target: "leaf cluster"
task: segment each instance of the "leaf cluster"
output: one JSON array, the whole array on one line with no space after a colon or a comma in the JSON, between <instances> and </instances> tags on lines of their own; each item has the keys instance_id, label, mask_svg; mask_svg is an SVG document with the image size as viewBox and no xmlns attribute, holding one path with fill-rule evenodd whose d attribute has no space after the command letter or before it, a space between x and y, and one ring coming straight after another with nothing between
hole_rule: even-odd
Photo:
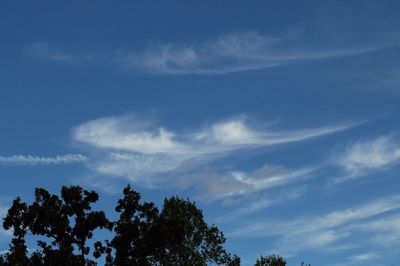
<instances>
[{"instance_id":1,"label":"leaf cluster","mask_svg":"<svg viewBox=\"0 0 400 266\"><path fill-rule=\"evenodd\" d=\"M0 266L91 266L96 265L99 258L103 256L104 265L109 266L141 265L187 265L200 266L212 264L223 265L240 265L240 259L226 251L223 246L226 240L223 234L217 227L208 225L204 220L203 215L194 202L176 197L166 198L161 211L152 203L146 202L142 203L140 194L128 186L123 191L123 196L117 203L115 210L119 216L117 221L110 221L104 211L93 211L93 206L99 199L97 192L85 190L78 186L63 187L61 188L61 196L54 195L41 188L36 188L34 202L29 205L19 198L15 199L3 221L3 227L7 230L13 230L13 235L8 252L0 258ZM100 229L112 232L112 238L104 241L98 241L90 245L95 231ZM37 237L37 248L29 253L26 243L26 235Z\"/></svg>"}]
</instances>

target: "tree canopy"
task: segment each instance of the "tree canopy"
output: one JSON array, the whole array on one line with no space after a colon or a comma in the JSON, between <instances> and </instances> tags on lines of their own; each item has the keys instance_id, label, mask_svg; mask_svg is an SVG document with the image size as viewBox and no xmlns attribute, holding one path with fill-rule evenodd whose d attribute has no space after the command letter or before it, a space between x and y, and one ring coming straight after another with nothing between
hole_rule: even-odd
<instances>
[{"instance_id":1,"label":"tree canopy","mask_svg":"<svg viewBox=\"0 0 400 266\"><path fill-rule=\"evenodd\" d=\"M239 259L226 251L223 246L226 240L222 232L217 227L208 225L204 220L202 211L197 208L194 202L176 197L166 198L161 212L153 203L146 202L142 203L140 194L128 186L123 191L123 196L116 205L115 210L119 215L119 219L115 221L109 221L104 211L92 211L92 205L98 201L99 197L96 192L84 190L78 186L62 187L61 196L53 195L41 188L36 189L33 203L29 205L16 198L4 219L3 225L6 230L12 229L13 235L9 250L1 259L1 265L97 265L95 260L105 254L105 265L206 265L210 263L221 265L234 265L239 263ZM104 229L114 233L114 237L103 242L97 241L92 247L88 243L96 229ZM33 252L28 252L25 238L27 234L40 237L37 241L37 249Z\"/></svg>"},{"instance_id":2,"label":"tree canopy","mask_svg":"<svg viewBox=\"0 0 400 266\"><path fill-rule=\"evenodd\" d=\"M262 256L258 259L256 261L255 266L286 266L286 260L282 257L278 255L270 255L268 256Z\"/></svg>"},{"instance_id":3,"label":"tree canopy","mask_svg":"<svg viewBox=\"0 0 400 266\"><path fill-rule=\"evenodd\" d=\"M3 222L4 229L13 231L13 235L7 252L0 257L0 266L91 266L98 265L100 260L106 266L124 266L128 265L153 266L185 265L190 266L219 265L240 266L240 258L225 250L224 245L226 239L221 231L214 225L208 225L205 221L202 211L196 207L195 202L177 197L165 198L161 211L151 202L142 202L141 195L128 185L123 191L123 197L117 201L115 209L119 219L112 221L108 219L105 212L93 210L93 205L99 200L99 195L94 191L87 191L78 186L62 187L60 196L52 194L42 188L35 189L35 196L32 204L27 204L18 197L14 200ZM286 262L282 257L273 255L259 258L254 266L285 266ZM111 238L103 241L93 241L93 235L99 230L104 230L111 233ZM37 238L37 245L28 249L26 241L27 236Z\"/></svg>"}]
</instances>

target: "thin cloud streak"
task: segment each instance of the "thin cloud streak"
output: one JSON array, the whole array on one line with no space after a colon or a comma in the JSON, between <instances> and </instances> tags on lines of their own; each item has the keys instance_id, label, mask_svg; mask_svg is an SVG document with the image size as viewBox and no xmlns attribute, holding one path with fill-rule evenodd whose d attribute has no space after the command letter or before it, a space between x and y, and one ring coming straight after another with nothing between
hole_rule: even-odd
<instances>
[{"instance_id":1,"label":"thin cloud streak","mask_svg":"<svg viewBox=\"0 0 400 266\"><path fill-rule=\"evenodd\" d=\"M313 249L330 250L336 247L341 247L345 240L347 245L352 238L354 240L358 232L363 229L369 233L371 242L381 235L383 230L389 228L391 233L400 236L400 227L393 227L393 222L384 225L382 215L399 211L400 207L400 195L394 195L377 199L357 207L341 210L334 211L317 217L311 217L299 219L292 221L266 221L253 223L247 226L242 226L231 234L231 236L242 237L254 236L261 237L275 236L279 238L276 243L276 250L284 254L293 255L300 251ZM359 245L350 245L349 248L356 247ZM384 245L384 243L380 243L376 241L377 244ZM375 226L368 226L374 224L375 222Z\"/></svg>"},{"instance_id":2,"label":"thin cloud streak","mask_svg":"<svg viewBox=\"0 0 400 266\"><path fill-rule=\"evenodd\" d=\"M255 31L251 32L236 32L222 35L215 39L207 41L198 45L191 45L181 46L174 44L161 45L154 47L150 47L142 52L133 52L125 50L120 50L117 60L118 63L128 68L132 68L152 74L173 75L195 74L206 75L214 75L251 70L256 70L285 65L303 63L308 61L359 55L371 52L389 47L391 45L361 44L354 47L301 49L292 46L297 41L289 36L275 37L261 34Z\"/></svg>"},{"instance_id":3,"label":"thin cloud streak","mask_svg":"<svg viewBox=\"0 0 400 266\"><path fill-rule=\"evenodd\" d=\"M178 188L182 188L195 187L201 195L201 199L206 201L221 200L225 200L232 198L249 195L262 191L303 181L313 176L315 168L293 169L287 169L281 166L276 165L264 164L263 166L250 172L236 171L229 171L220 173L215 169L210 169L196 172L192 174L185 175L177 179L176 184ZM246 209L250 212L265 207L270 204L275 204L279 201L287 200L290 195L286 195L286 197L268 202L262 202L265 204L253 205L251 209Z\"/></svg>"},{"instance_id":4,"label":"thin cloud streak","mask_svg":"<svg viewBox=\"0 0 400 266\"><path fill-rule=\"evenodd\" d=\"M45 157L29 155L20 155L4 156L0 156L0 165L54 165L67 164L83 162L87 161L88 159L87 157L81 154L69 154L65 155L59 155L52 157Z\"/></svg>"},{"instance_id":5,"label":"thin cloud streak","mask_svg":"<svg viewBox=\"0 0 400 266\"><path fill-rule=\"evenodd\" d=\"M221 223L226 223L231 222L240 218L246 217L250 214L281 204L285 202L297 199L303 195L306 191L305 187L300 187L300 188L292 190L285 189L284 193L280 191L271 196L270 193L266 195L260 193L256 194L256 200L253 196L252 202L248 203L244 203L245 207L240 207L233 211L226 213L222 216L216 219L216 222ZM254 195L254 193L251 194Z\"/></svg>"},{"instance_id":6,"label":"thin cloud streak","mask_svg":"<svg viewBox=\"0 0 400 266\"><path fill-rule=\"evenodd\" d=\"M385 217L378 219L357 224L350 227L351 230L358 230L362 232L367 232L374 231L378 233L371 237L371 242L385 247L390 247L395 246L400 244L400 215L396 214L389 217Z\"/></svg>"},{"instance_id":7,"label":"thin cloud streak","mask_svg":"<svg viewBox=\"0 0 400 266\"><path fill-rule=\"evenodd\" d=\"M355 255L350 257L350 262L352 263L356 263L368 261L379 258L380 256L375 253L371 252L367 252L369 253L364 253Z\"/></svg>"},{"instance_id":8,"label":"thin cloud streak","mask_svg":"<svg viewBox=\"0 0 400 266\"><path fill-rule=\"evenodd\" d=\"M25 48L25 52L29 55L36 58L40 59L44 59L49 61L58 62L68 63L89 62L94 59L94 56L89 54L80 54L68 52L51 46L46 42L37 42Z\"/></svg>"},{"instance_id":9,"label":"thin cloud streak","mask_svg":"<svg viewBox=\"0 0 400 266\"><path fill-rule=\"evenodd\" d=\"M190 74L201 75L218 75L235 72L257 70L285 65L296 64L327 59L361 55L395 46L400 43L390 40L385 42L369 43L361 43L352 47L326 48L310 44L308 48L300 48L296 35L288 34L277 37L259 33L255 31L247 32L234 32L220 35L214 39L207 40L199 44L187 45L181 45L173 43L151 46L141 51L130 50L125 48L116 49L112 52L104 52L100 54L69 52L53 46L46 42L37 42L25 48L24 52L32 57L55 62L72 63L80 63L97 62L107 64L116 64L128 70L135 70L151 74L164 75L186 75Z\"/></svg>"}]
</instances>

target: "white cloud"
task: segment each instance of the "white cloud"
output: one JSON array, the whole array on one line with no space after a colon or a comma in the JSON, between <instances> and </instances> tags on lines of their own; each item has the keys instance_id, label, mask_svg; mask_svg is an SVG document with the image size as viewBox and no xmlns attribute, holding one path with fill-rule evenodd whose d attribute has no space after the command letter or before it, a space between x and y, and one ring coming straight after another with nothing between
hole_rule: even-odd
<instances>
[{"instance_id":1,"label":"white cloud","mask_svg":"<svg viewBox=\"0 0 400 266\"><path fill-rule=\"evenodd\" d=\"M224 122L215 124L208 128L202 132L197 133L193 135L194 139L200 141L213 142L220 143L226 145L244 145L259 144L264 142L263 137L261 132L257 132L246 126L242 120L231 120Z\"/></svg>"},{"instance_id":2,"label":"white cloud","mask_svg":"<svg viewBox=\"0 0 400 266\"><path fill-rule=\"evenodd\" d=\"M356 263L363 262L379 258L379 254L378 256L377 254L372 252L367 252L369 253L364 253L351 256L350 258L350 262L352 263Z\"/></svg>"},{"instance_id":3,"label":"white cloud","mask_svg":"<svg viewBox=\"0 0 400 266\"><path fill-rule=\"evenodd\" d=\"M193 135L194 140L202 142L211 146L218 145L227 147L250 146L254 145L257 146L267 146L300 141L333 133L346 129L354 125L344 125L338 126L307 129L298 129L283 131L256 130L248 126L243 119L235 119L233 120L229 120L217 123L204 130L194 134Z\"/></svg>"},{"instance_id":4,"label":"white cloud","mask_svg":"<svg viewBox=\"0 0 400 266\"><path fill-rule=\"evenodd\" d=\"M155 127L152 125L144 124L133 117L127 116L121 117L111 117L96 119L80 125L73 130L73 137L75 141L81 142L97 148L104 148L108 149L119 150L148 155L161 154L167 154L188 157L196 157L203 154L210 155L248 147L257 147L274 145L305 140L333 133L347 129L355 124L352 124L329 127L284 131L257 130L248 125L244 119L232 119L214 124L202 130L186 134L179 134L169 130L164 127Z\"/></svg>"},{"instance_id":5,"label":"white cloud","mask_svg":"<svg viewBox=\"0 0 400 266\"><path fill-rule=\"evenodd\" d=\"M0 156L0 164L7 165L51 165L66 164L82 162L89 160L87 157L81 154L68 154L66 155L59 155L52 157L44 157L29 155L20 155L4 156Z\"/></svg>"},{"instance_id":6,"label":"white cloud","mask_svg":"<svg viewBox=\"0 0 400 266\"><path fill-rule=\"evenodd\" d=\"M389 222L385 225L377 221L384 221L383 215L399 211L400 207L400 195L395 195L377 199L354 208L339 210L318 216L304 218L291 221L264 221L251 223L247 226L242 226L231 234L232 236L245 237L256 237L277 236L276 250L283 254L293 255L302 250L318 249L332 251L336 246L341 247L345 243L347 245L356 240L355 236L361 229L369 231L369 243L378 236L381 235L381 230L391 230L390 232L397 231L398 236L400 233L399 227L393 228L394 221ZM359 245L350 245L349 248L354 248ZM364 242L359 244L364 246Z\"/></svg>"},{"instance_id":7,"label":"white cloud","mask_svg":"<svg viewBox=\"0 0 400 266\"><path fill-rule=\"evenodd\" d=\"M173 133L162 127L152 130L143 127L143 125L130 117L110 117L93 120L81 125L74 130L73 134L73 138L78 141L100 148L110 148L118 150L123 150L145 154L151 154L164 153L177 154L187 152L188 147L185 146L176 141L174 133Z\"/></svg>"},{"instance_id":8,"label":"white cloud","mask_svg":"<svg viewBox=\"0 0 400 266\"><path fill-rule=\"evenodd\" d=\"M142 122L134 117L130 116L109 117L93 120L80 125L73 130L72 134L75 141L85 144L92 148L95 154L100 153L99 159L91 160L89 167L95 171L102 174L122 177L141 182L150 183L155 180L158 175L163 174L165 180L167 179L165 174L180 171L186 167L192 168L197 165L201 165L238 151L244 152L245 150L305 140L344 130L355 124L339 126L285 131L273 131L263 128L249 125L244 119L232 119L216 123L198 130L184 133L175 132L164 127ZM278 185L283 182L307 173L308 169L290 172L281 171L265 178L260 177L266 169L260 169L261 173L255 172L250 176L240 171L231 172L224 174L226 182L219 182L224 186L230 186L232 190L238 184L242 186L261 189ZM228 193L237 194L240 189ZM213 178L209 177L210 183Z\"/></svg>"},{"instance_id":9,"label":"white cloud","mask_svg":"<svg viewBox=\"0 0 400 266\"><path fill-rule=\"evenodd\" d=\"M120 51L117 61L124 66L155 74L192 74L213 75L240 71L261 69L289 64L301 63L306 61L357 55L385 48L381 45L369 44L361 44L357 47L329 48L322 48L314 47L313 49L299 48L298 41L289 34L285 36L275 37L261 34L257 32L237 32L222 35L215 39L206 41L198 45L185 45L181 46L173 44L162 45L148 48L142 52L133 52L125 50Z\"/></svg>"},{"instance_id":10,"label":"white cloud","mask_svg":"<svg viewBox=\"0 0 400 266\"><path fill-rule=\"evenodd\" d=\"M373 140L360 142L357 142L349 146L344 153L336 157L335 159L340 166L346 171L347 175L343 177L337 178L336 182L340 182L349 179L365 175L371 172L384 169L396 163L400 163L400 144L391 136L385 135Z\"/></svg>"},{"instance_id":11,"label":"white cloud","mask_svg":"<svg viewBox=\"0 0 400 266\"><path fill-rule=\"evenodd\" d=\"M234 178L236 180L244 184L246 184L257 189L262 189L274 187L279 186L299 177L306 176L313 172L315 170L312 168L307 168L299 170L289 170L279 166L271 165L267 164L249 174L244 172L235 171L230 173Z\"/></svg>"}]
</instances>

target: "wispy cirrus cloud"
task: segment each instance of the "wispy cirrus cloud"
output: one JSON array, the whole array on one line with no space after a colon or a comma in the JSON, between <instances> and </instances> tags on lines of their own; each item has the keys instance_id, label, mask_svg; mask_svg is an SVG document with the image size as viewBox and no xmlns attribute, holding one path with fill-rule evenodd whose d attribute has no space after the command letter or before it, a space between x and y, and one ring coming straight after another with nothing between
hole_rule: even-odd
<instances>
[{"instance_id":1,"label":"wispy cirrus cloud","mask_svg":"<svg viewBox=\"0 0 400 266\"><path fill-rule=\"evenodd\" d=\"M81 124L73 130L73 139L77 141L93 147L108 149L116 151L124 151L147 155L164 154L193 157L197 156L224 153L234 150L246 148L276 145L306 140L348 129L357 123L349 123L342 125L316 128L298 129L283 131L264 129L258 129L254 126L250 126L244 118L230 119L216 123L202 129L187 133L181 134L172 131L162 126L158 127L151 124L144 123L132 116L122 116L120 117L109 117L97 119ZM123 155L118 155L123 159Z\"/></svg>"},{"instance_id":2,"label":"wispy cirrus cloud","mask_svg":"<svg viewBox=\"0 0 400 266\"><path fill-rule=\"evenodd\" d=\"M222 34L212 39L204 40L203 42L190 44L168 43L152 45L142 50L134 50L127 48L117 48L112 51L105 51L96 54L85 52L68 51L64 49L53 46L46 42L37 42L25 48L25 52L31 56L49 61L71 63L96 61L105 64L116 64L127 69L153 74L166 75L183 75L187 74L208 75L216 75L242 71L257 70L291 64L297 64L319 60L359 55L387 48L400 44L392 40L373 43L369 42L356 44L351 46L327 47L311 43L305 44L299 41L299 34L288 33L278 36L274 36L253 31L235 32Z\"/></svg>"},{"instance_id":3,"label":"wispy cirrus cloud","mask_svg":"<svg viewBox=\"0 0 400 266\"><path fill-rule=\"evenodd\" d=\"M332 266L339 266L358 265L364 265L369 262L379 259L383 256L376 252L370 251L368 252L360 252L356 254L343 258L340 262L332 264L334 265Z\"/></svg>"},{"instance_id":4,"label":"wispy cirrus cloud","mask_svg":"<svg viewBox=\"0 0 400 266\"><path fill-rule=\"evenodd\" d=\"M312 177L314 173L315 169L310 167L301 169L289 169L278 165L264 164L263 166L250 172L238 171L224 171L221 173L215 169L210 169L201 171L197 171L193 174L185 175L177 180L177 187L196 187L201 193L203 199L207 200L224 199L252 194L265 190L300 182ZM296 195L290 195L286 192L284 197L279 196L279 198L259 200L245 210L251 212L276 204L284 200L289 200ZM232 214L238 216L241 212Z\"/></svg>"},{"instance_id":5,"label":"wispy cirrus cloud","mask_svg":"<svg viewBox=\"0 0 400 266\"><path fill-rule=\"evenodd\" d=\"M250 70L255 70L291 64L302 63L309 61L358 55L381 49L390 46L379 44L361 44L350 47L328 48L321 47L305 48L300 48L299 42L290 34L278 37L262 34L255 31L248 32L235 32L221 35L215 39L208 40L200 44L187 45L169 44L148 47L147 49L141 52L125 50L121 50L116 61L126 67L154 74L192 74L211 75Z\"/></svg>"},{"instance_id":6,"label":"wispy cirrus cloud","mask_svg":"<svg viewBox=\"0 0 400 266\"><path fill-rule=\"evenodd\" d=\"M344 169L347 174L345 176L337 178L335 182L342 182L346 180L355 178L384 169L400 162L400 143L391 135L384 135L372 140L356 142L348 146L344 152L333 159Z\"/></svg>"},{"instance_id":7,"label":"wispy cirrus cloud","mask_svg":"<svg viewBox=\"0 0 400 266\"><path fill-rule=\"evenodd\" d=\"M64 50L50 45L46 42L37 42L25 48L25 52L31 56L37 58L43 59L56 62L88 62L94 60L95 56L87 53L81 54L76 53L72 52L68 52Z\"/></svg>"},{"instance_id":8,"label":"wispy cirrus cloud","mask_svg":"<svg viewBox=\"0 0 400 266\"><path fill-rule=\"evenodd\" d=\"M95 173L104 176L120 177L148 187L163 187L167 186L174 189L186 190L192 188L198 191L202 200L209 201L218 200L227 201L231 198L245 196L254 193L303 181L313 176L315 171L315 167L306 167L294 169L279 165L266 163L252 170L243 171L236 167L225 170L215 166L219 161L232 155L250 153L255 149L271 146L309 140L342 131L357 125L357 123L350 123L327 127L307 128L288 130L272 129L264 126L260 123L251 122L243 116L220 121L192 130L181 132L149 122L145 122L132 115L127 116L107 117L92 120L77 126L72 131L72 137L75 142L83 144L90 149L92 157L87 164L88 168Z\"/></svg>"},{"instance_id":9,"label":"wispy cirrus cloud","mask_svg":"<svg viewBox=\"0 0 400 266\"><path fill-rule=\"evenodd\" d=\"M356 249L359 247L365 247L365 238L362 243L357 242L357 235L362 231L368 231L368 243L373 243L382 246L386 245L387 239L378 239L386 229L386 235L390 234L399 236L400 230L399 226L393 226L393 219L398 220L397 216L392 216L393 213L399 213L400 207L400 195L394 195L376 199L355 207L326 213L321 215L302 218L291 221L260 221L252 223L246 226L242 226L231 234L231 236L242 237L266 237L275 236L277 239L274 252L278 251L282 254L293 255L300 251L318 249L322 251L335 252L343 251L342 247L350 249ZM394 244L398 237L390 242ZM384 223L385 220L392 221Z\"/></svg>"},{"instance_id":10,"label":"wispy cirrus cloud","mask_svg":"<svg viewBox=\"0 0 400 266\"><path fill-rule=\"evenodd\" d=\"M18 155L4 156L0 156L0 165L54 165L67 164L83 162L87 161L88 159L87 157L81 154L68 154L64 155L59 155L52 157L48 157L29 155Z\"/></svg>"},{"instance_id":11,"label":"wispy cirrus cloud","mask_svg":"<svg viewBox=\"0 0 400 266\"><path fill-rule=\"evenodd\" d=\"M197 130L183 133L175 132L164 127L142 122L133 116L122 116L101 118L84 123L78 126L73 130L72 135L75 141L86 145L101 154L100 158L90 163L90 167L98 173L121 176L137 181L149 180L149 175L155 176L161 173L166 173L181 169L189 165L203 164L239 151L247 151L257 148L306 140L330 134L344 130L356 124L350 124L328 127L302 129L287 131L265 129L257 125L251 125L243 118L231 119L215 123ZM248 176L244 172L236 171L228 175L241 184L250 187L264 187L271 186L291 177L294 173L282 173L261 182L255 178ZM258 172L253 173L256 177Z\"/></svg>"},{"instance_id":12,"label":"wispy cirrus cloud","mask_svg":"<svg viewBox=\"0 0 400 266\"><path fill-rule=\"evenodd\" d=\"M363 253L351 256L350 259L350 263L357 263L364 262L379 258L380 256L373 252L366 252L368 253Z\"/></svg>"},{"instance_id":13,"label":"wispy cirrus cloud","mask_svg":"<svg viewBox=\"0 0 400 266\"><path fill-rule=\"evenodd\" d=\"M251 192L251 198L247 199L240 198L241 201L246 203L232 211L224 214L223 216L216 219L216 222L221 223L226 223L230 222L247 217L252 214L280 204L300 198L307 191L306 186L300 186L293 189L285 187L281 190L269 190L265 193L253 193L257 191ZM236 196L235 199L239 199ZM229 200L226 201L229 203Z\"/></svg>"},{"instance_id":14,"label":"wispy cirrus cloud","mask_svg":"<svg viewBox=\"0 0 400 266\"><path fill-rule=\"evenodd\" d=\"M371 237L371 242L385 247L389 247L398 246L400 243L400 215L396 214L389 217L385 217L362 223L352 226L351 229L366 232L374 231L379 232Z\"/></svg>"}]
</instances>

